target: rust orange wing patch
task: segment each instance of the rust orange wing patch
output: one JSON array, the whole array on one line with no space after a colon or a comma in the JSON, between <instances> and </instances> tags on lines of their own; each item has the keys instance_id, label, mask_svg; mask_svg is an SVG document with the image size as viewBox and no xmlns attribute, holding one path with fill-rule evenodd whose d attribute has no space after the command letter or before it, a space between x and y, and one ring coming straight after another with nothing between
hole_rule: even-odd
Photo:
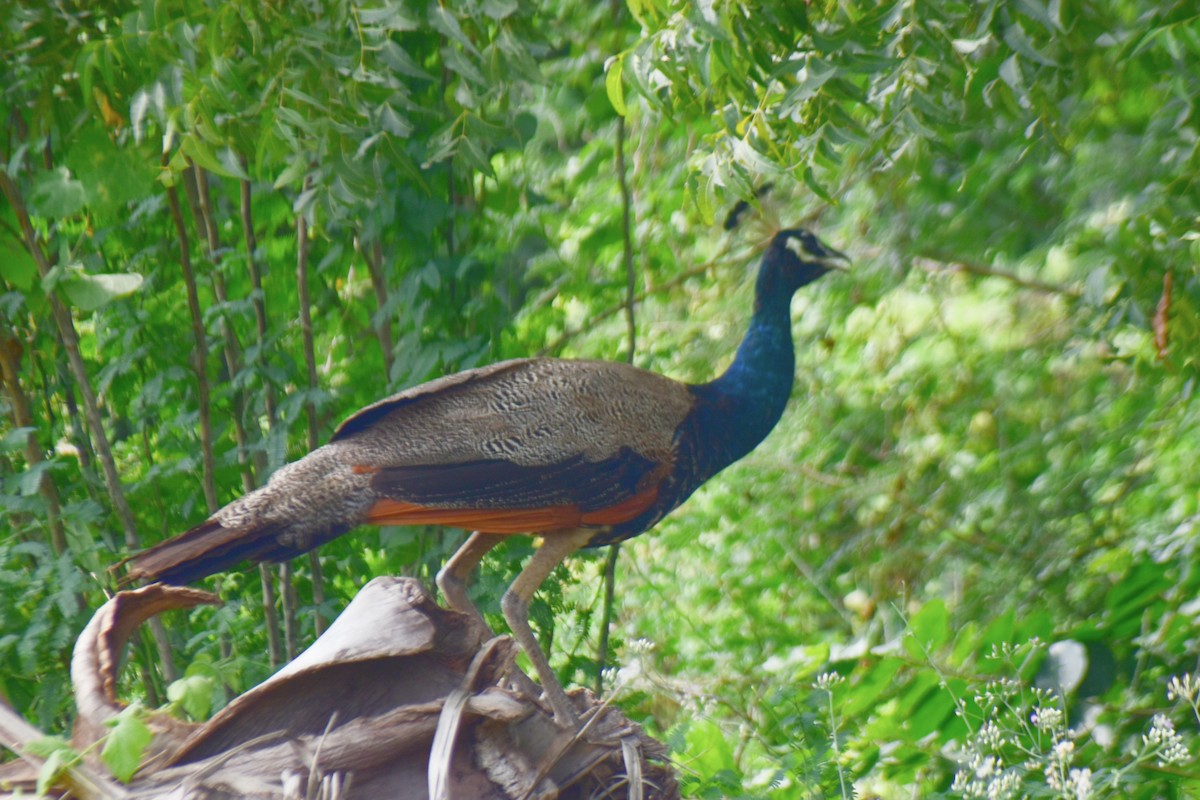
<instances>
[{"instance_id":1,"label":"rust orange wing patch","mask_svg":"<svg viewBox=\"0 0 1200 800\"><path fill-rule=\"evenodd\" d=\"M388 499L380 500L369 510L365 522L378 525L442 525L495 534L534 534L566 530L587 526L600 527L622 523L634 518L649 508L658 497L658 486L653 486L622 502L608 508L583 513L573 504L530 509L510 508L437 508Z\"/></svg>"}]
</instances>

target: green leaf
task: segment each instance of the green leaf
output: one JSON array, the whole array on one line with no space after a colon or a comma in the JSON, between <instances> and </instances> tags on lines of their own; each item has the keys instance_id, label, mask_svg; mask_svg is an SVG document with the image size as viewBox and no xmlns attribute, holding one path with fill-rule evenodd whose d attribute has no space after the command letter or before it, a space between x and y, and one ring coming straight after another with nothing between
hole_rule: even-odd
<instances>
[{"instance_id":1,"label":"green leaf","mask_svg":"<svg viewBox=\"0 0 1200 800\"><path fill-rule=\"evenodd\" d=\"M46 461L40 461L27 469L21 473L19 482L20 494L26 496L32 496L36 494L40 491L42 475L50 468L52 462Z\"/></svg>"},{"instance_id":2,"label":"green leaf","mask_svg":"<svg viewBox=\"0 0 1200 800\"><path fill-rule=\"evenodd\" d=\"M229 170L215 154L207 143L194 133L190 133L183 138L181 145L182 151L197 164L212 173L226 177L237 178L244 177Z\"/></svg>"},{"instance_id":3,"label":"green leaf","mask_svg":"<svg viewBox=\"0 0 1200 800\"><path fill-rule=\"evenodd\" d=\"M508 18L518 10L518 5L517 0L484 0L481 4L480 9L484 14L493 19L498 21Z\"/></svg>"},{"instance_id":4,"label":"green leaf","mask_svg":"<svg viewBox=\"0 0 1200 800\"><path fill-rule=\"evenodd\" d=\"M622 78L624 59L624 53L611 59L607 66L605 81L606 92L613 107L620 116L626 116L627 110L624 97Z\"/></svg>"},{"instance_id":5,"label":"green leaf","mask_svg":"<svg viewBox=\"0 0 1200 800\"><path fill-rule=\"evenodd\" d=\"M103 222L119 220L130 202L140 200L152 194L158 168L156 159L148 158L144 148L115 145L104 128L94 124L81 132L80 138L67 154L66 163L85 188L87 208Z\"/></svg>"},{"instance_id":6,"label":"green leaf","mask_svg":"<svg viewBox=\"0 0 1200 800\"><path fill-rule=\"evenodd\" d=\"M761 175L767 175L771 176L778 175L781 171L777 164L771 161L760 153L745 139L739 138L734 141L733 148L733 155L736 161L751 170Z\"/></svg>"},{"instance_id":7,"label":"green leaf","mask_svg":"<svg viewBox=\"0 0 1200 800\"><path fill-rule=\"evenodd\" d=\"M1008 57L1001 65L999 69L999 76L1013 91L1019 95L1024 95L1025 89L1025 82L1017 56L1015 54Z\"/></svg>"},{"instance_id":8,"label":"green leaf","mask_svg":"<svg viewBox=\"0 0 1200 800\"><path fill-rule=\"evenodd\" d=\"M142 287L144 279L142 275L135 273L121 273L91 274L83 272L81 268L71 268L61 283L61 290L72 305L84 311L92 311L105 305L115 299L132 294Z\"/></svg>"},{"instance_id":9,"label":"green leaf","mask_svg":"<svg viewBox=\"0 0 1200 800\"><path fill-rule=\"evenodd\" d=\"M685 735L686 747L684 759L691 769L705 777L711 777L726 771L734 771L736 767L733 751L721 728L710 720L700 720L690 725Z\"/></svg>"},{"instance_id":10,"label":"green leaf","mask_svg":"<svg viewBox=\"0 0 1200 800\"><path fill-rule=\"evenodd\" d=\"M356 11L360 22L365 26L378 26L384 30L393 31L411 31L418 30L421 25L417 18L408 14L403 3L387 2L384 6L378 8L362 9Z\"/></svg>"},{"instance_id":11,"label":"green leaf","mask_svg":"<svg viewBox=\"0 0 1200 800\"><path fill-rule=\"evenodd\" d=\"M0 240L0 277L22 291L27 291L33 288L38 275L36 262L29 253L12 239L6 237Z\"/></svg>"},{"instance_id":12,"label":"green leaf","mask_svg":"<svg viewBox=\"0 0 1200 800\"><path fill-rule=\"evenodd\" d=\"M955 51L965 55L969 55L974 53L993 39L990 33L980 37L971 39L963 38L953 40L952 45Z\"/></svg>"},{"instance_id":13,"label":"green leaf","mask_svg":"<svg viewBox=\"0 0 1200 800\"><path fill-rule=\"evenodd\" d=\"M296 155L288 165L276 178L273 184L273 188L277 190L294 182L300 181L308 172L310 168L310 164L308 159L301 155Z\"/></svg>"},{"instance_id":14,"label":"green leaf","mask_svg":"<svg viewBox=\"0 0 1200 800\"><path fill-rule=\"evenodd\" d=\"M142 711L141 706L131 705L123 710L110 724L112 729L105 739L105 744L101 753L102 760L117 779L128 784L140 765L146 749L153 739L153 734L140 715Z\"/></svg>"},{"instance_id":15,"label":"green leaf","mask_svg":"<svg viewBox=\"0 0 1200 800\"><path fill-rule=\"evenodd\" d=\"M46 759L38 772L37 789L40 796L47 795L66 771L80 762L81 758L78 752L71 747L70 743L60 737L45 737L28 745L28 751L32 754Z\"/></svg>"},{"instance_id":16,"label":"green leaf","mask_svg":"<svg viewBox=\"0 0 1200 800\"><path fill-rule=\"evenodd\" d=\"M833 199L828 191L817 179L814 171L811 166L805 168L803 175L803 181L814 193L824 200L832 203Z\"/></svg>"},{"instance_id":17,"label":"green leaf","mask_svg":"<svg viewBox=\"0 0 1200 800\"><path fill-rule=\"evenodd\" d=\"M171 683L167 688L167 695L170 702L181 706L190 717L195 720L203 720L207 717L211 709L215 688L215 683L211 677L204 675L188 675Z\"/></svg>"},{"instance_id":18,"label":"green leaf","mask_svg":"<svg viewBox=\"0 0 1200 800\"><path fill-rule=\"evenodd\" d=\"M29 753L35 756L43 758L47 758L57 751L62 750L72 750L71 744L66 740L58 736L45 736L29 744L26 748Z\"/></svg>"},{"instance_id":19,"label":"green leaf","mask_svg":"<svg viewBox=\"0 0 1200 800\"><path fill-rule=\"evenodd\" d=\"M414 60L405 49L389 38L380 47L380 57L387 66L401 75L426 80L433 80L433 77Z\"/></svg>"},{"instance_id":20,"label":"green leaf","mask_svg":"<svg viewBox=\"0 0 1200 800\"><path fill-rule=\"evenodd\" d=\"M863 712L875 705L883 693L894 689L896 676L903 665L900 659L886 658L871 666L852 686L852 691L848 691L841 709L842 713L853 716Z\"/></svg>"},{"instance_id":21,"label":"green leaf","mask_svg":"<svg viewBox=\"0 0 1200 800\"><path fill-rule=\"evenodd\" d=\"M72 178L67 167L59 167L48 172L39 173L34 180L30 201L35 213L41 216L56 219L68 217L80 211L86 203L86 192L82 183Z\"/></svg>"},{"instance_id":22,"label":"green leaf","mask_svg":"<svg viewBox=\"0 0 1200 800\"><path fill-rule=\"evenodd\" d=\"M413 124L402 116L388 103L384 103L379 110L379 124L386 131L394 136L401 138L408 138L414 130Z\"/></svg>"},{"instance_id":23,"label":"green leaf","mask_svg":"<svg viewBox=\"0 0 1200 800\"><path fill-rule=\"evenodd\" d=\"M432 8L430 12L430 21L435 29L454 41L458 42L463 48L478 58L480 53L462 28L457 18L444 7L439 5Z\"/></svg>"},{"instance_id":24,"label":"green leaf","mask_svg":"<svg viewBox=\"0 0 1200 800\"><path fill-rule=\"evenodd\" d=\"M932 653L950 640L949 615L943 600L936 598L926 603L910 620L910 635L920 646L915 654L910 651L915 657L924 657L928 653Z\"/></svg>"}]
</instances>

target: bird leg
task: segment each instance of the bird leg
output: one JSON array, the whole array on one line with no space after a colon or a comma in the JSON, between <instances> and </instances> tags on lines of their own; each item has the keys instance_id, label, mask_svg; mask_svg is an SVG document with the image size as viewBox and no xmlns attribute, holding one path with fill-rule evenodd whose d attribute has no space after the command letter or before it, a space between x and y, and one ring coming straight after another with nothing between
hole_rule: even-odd
<instances>
[{"instance_id":1,"label":"bird leg","mask_svg":"<svg viewBox=\"0 0 1200 800\"><path fill-rule=\"evenodd\" d=\"M594 535L592 531L580 529L545 535L542 544L503 596L500 606L514 637L531 661L541 681L543 691L553 710L556 721L560 726L579 729L578 714L550 666L528 622L529 604L534 594L548 576L566 557L580 548Z\"/></svg>"},{"instance_id":2,"label":"bird leg","mask_svg":"<svg viewBox=\"0 0 1200 800\"><path fill-rule=\"evenodd\" d=\"M437 584L450 608L466 615L479 625L488 635L492 632L483 615L471 600L467 591L466 581L487 553L505 539L505 535L473 532L468 539L445 564L436 577ZM536 697L539 691L537 685L518 668L509 677L523 694Z\"/></svg>"},{"instance_id":3,"label":"bird leg","mask_svg":"<svg viewBox=\"0 0 1200 800\"><path fill-rule=\"evenodd\" d=\"M466 587L466 580L488 552L505 539L505 535L474 532L446 563L437 575L436 582L448 605L451 609L467 615L481 625L482 629L491 632L482 614L470 599Z\"/></svg>"}]
</instances>

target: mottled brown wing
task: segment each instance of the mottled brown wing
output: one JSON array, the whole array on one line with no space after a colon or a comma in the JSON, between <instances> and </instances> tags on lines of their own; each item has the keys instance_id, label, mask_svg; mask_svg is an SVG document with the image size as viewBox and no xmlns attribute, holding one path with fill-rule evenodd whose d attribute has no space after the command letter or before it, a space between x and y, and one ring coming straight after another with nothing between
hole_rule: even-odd
<instances>
[{"instance_id":1,"label":"mottled brown wing","mask_svg":"<svg viewBox=\"0 0 1200 800\"><path fill-rule=\"evenodd\" d=\"M585 525L611 525L637 517L656 500L659 486L673 468L676 431L692 405L686 387L651 373L621 364L543 359L508 362L427 384L366 408L343 423L333 441L358 474L369 474L371 487L381 498L368 514L368 521L384 524L444 524L498 532L533 532Z\"/></svg>"}]
</instances>

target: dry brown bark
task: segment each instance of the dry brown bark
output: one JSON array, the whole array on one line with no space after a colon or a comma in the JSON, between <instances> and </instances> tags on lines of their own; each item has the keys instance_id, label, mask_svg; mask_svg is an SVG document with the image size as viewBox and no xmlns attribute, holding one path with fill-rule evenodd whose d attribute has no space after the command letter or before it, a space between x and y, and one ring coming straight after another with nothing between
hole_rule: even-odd
<instances>
[{"instance_id":1,"label":"dry brown bark","mask_svg":"<svg viewBox=\"0 0 1200 800\"><path fill-rule=\"evenodd\" d=\"M60 788L76 798L362 798L515 800L519 798L678 798L663 746L583 689L572 695L584 721L582 734L557 728L548 709L510 684L516 648L508 637L495 637L464 615L438 607L419 581L401 578L378 578L370 582L317 642L276 675L237 698L206 723L185 723L160 712L149 712L147 722L157 735L143 767L127 787L110 780L97 760L95 743L110 730L105 724L124 707L115 694L121 650L139 625L165 610L218 602L214 596L198 590L157 584L117 595L97 612L77 642L71 670L79 713L72 744L88 757L62 780ZM0 767L0 791L32 791L38 762L23 746L40 734L10 712L0 714L0 741L26 759Z\"/></svg>"}]
</instances>

